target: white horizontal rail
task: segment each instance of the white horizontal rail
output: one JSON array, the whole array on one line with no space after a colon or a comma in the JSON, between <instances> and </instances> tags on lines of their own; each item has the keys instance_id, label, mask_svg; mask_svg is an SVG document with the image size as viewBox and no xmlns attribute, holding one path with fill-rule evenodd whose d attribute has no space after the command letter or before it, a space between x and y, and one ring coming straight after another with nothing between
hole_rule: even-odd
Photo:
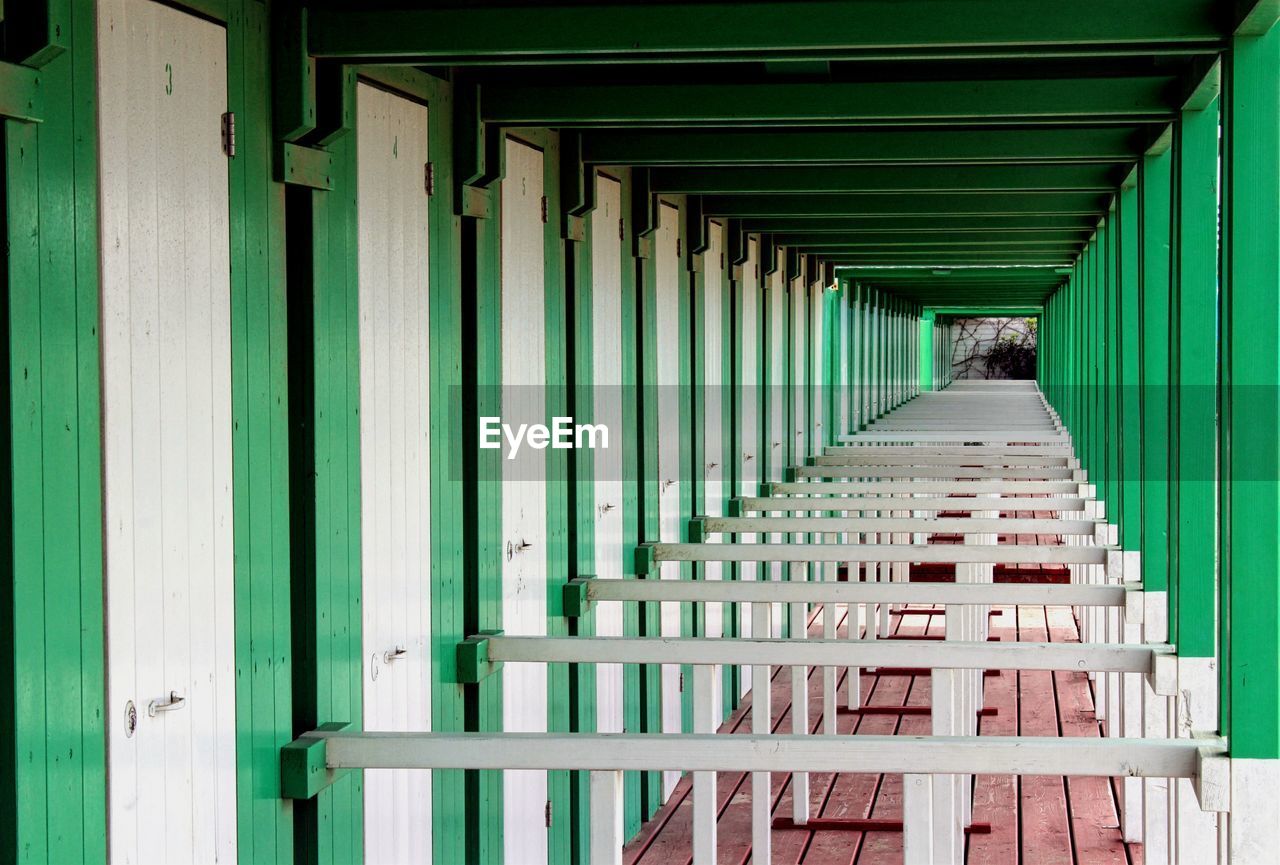
<instances>
[{"instance_id":1,"label":"white horizontal rail","mask_svg":"<svg viewBox=\"0 0 1280 865\"><path fill-rule=\"evenodd\" d=\"M997 564L1069 564L1106 565L1110 548L1097 546L1025 545L860 544L766 543L653 543L641 548L650 550L654 561L729 562L919 562Z\"/></svg>"},{"instance_id":2,"label":"white horizontal rail","mask_svg":"<svg viewBox=\"0 0 1280 865\"><path fill-rule=\"evenodd\" d=\"M833 667L839 666L950 669L975 669L1153 673L1156 655L1169 655L1174 650L1168 645L1089 644L1078 643L902 640L858 640L819 638L799 640L771 638L559 637L493 635L485 638L488 661L511 663L670 664L742 666L751 665Z\"/></svg>"},{"instance_id":3,"label":"white horizontal rail","mask_svg":"<svg viewBox=\"0 0 1280 865\"><path fill-rule=\"evenodd\" d=\"M971 466L975 465L1005 467L1067 467L1072 458L1067 456L1021 455L955 455L922 453L918 455L897 454L867 455L832 454L814 457L815 464L822 466Z\"/></svg>"},{"instance_id":4,"label":"white horizontal rail","mask_svg":"<svg viewBox=\"0 0 1280 865\"><path fill-rule=\"evenodd\" d=\"M314 731L300 738L325 738L327 769L424 769L620 771L695 771L997 774L1116 777L1196 777L1201 756L1221 756L1226 750L1222 740L1028 737L828 736L794 735L483 733L451 733Z\"/></svg>"},{"instance_id":5,"label":"white horizontal rail","mask_svg":"<svg viewBox=\"0 0 1280 865\"><path fill-rule=\"evenodd\" d=\"M1141 583L1106 584L947 583L732 580L661 580L624 578L582 580L588 601L651 602L800 603L892 603L915 604L1041 605L1127 607L1140 601Z\"/></svg>"},{"instance_id":6,"label":"white horizontal rail","mask_svg":"<svg viewBox=\"0 0 1280 865\"><path fill-rule=\"evenodd\" d=\"M998 443L1042 443L1069 442L1069 437L1065 433L1057 432L1006 430L993 430L899 431L878 433L869 431L839 436L837 440L841 442L857 442L861 441L876 442L981 442L985 444Z\"/></svg>"},{"instance_id":7,"label":"white horizontal rail","mask_svg":"<svg viewBox=\"0 0 1280 865\"><path fill-rule=\"evenodd\" d=\"M1072 480L1075 469L1065 467L955 466L875 466L871 465L839 466L824 463L812 466L797 466L793 470L797 477L812 478L835 478L839 477L961 479L997 478L1010 480L1019 479L1037 480L1048 479Z\"/></svg>"},{"instance_id":8,"label":"white horizontal rail","mask_svg":"<svg viewBox=\"0 0 1280 865\"><path fill-rule=\"evenodd\" d=\"M952 495L968 493L1002 495L1035 494L1055 494L1078 495L1081 483L1070 481L956 481L847 482L842 481L772 482L771 487L775 494L798 495L923 494L943 493Z\"/></svg>"},{"instance_id":9,"label":"white horizontal rail","mask_svg":"<svg viewBox=\"0 0 1280 865\"><path fill-rule=\"evenodd\" d=\"M1093 537L1100 523L1092 520L1020 518L908 517L889 518L850 517L702 517L702 530L708 534L723 533L802 533L807 532L830 533L884 533L923 532L953 534L982 533L1082 535Z\"/></svg>"},{"instance_id":10,"label":"white horizontal rail","mask_svg":"<svg viewBox=\"0 0 1280 865\"><path fill-rule=\"evenodd\" d=\"M942 511L1042 511L1079 512L1084 510L1087 499L1078 496L1035 498L1031 497L955 496L902 499L898 500L860 496L823 498L817 501L811 498L767 497L748 497L737 499L744 511L760 512L815 511L875 511L896 509L933 512Z\"/></svg>"},{"instance_id":11,"label":"white horizontal rail","mask_svg":"<svg viewBox=\"0 0 1280 865\"><path fill-rule=\"evenodd\" d=\"M825 446L823 454L829 456L889 456L906 455L927 457L934 456L993 457L1028 457L1032 456L1071 457L1073 453L1070 443L1057 444L984 446L931 444L915 445L901 445L868 443L861 445L839 445Z\"/></svg>"}]
</instances>

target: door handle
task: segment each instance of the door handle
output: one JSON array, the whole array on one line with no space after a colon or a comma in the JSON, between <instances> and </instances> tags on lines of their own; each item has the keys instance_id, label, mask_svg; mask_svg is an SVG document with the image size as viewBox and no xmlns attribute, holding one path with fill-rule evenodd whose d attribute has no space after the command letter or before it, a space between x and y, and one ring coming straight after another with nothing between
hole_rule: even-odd
<instances>
[{"instance_id":1,"label":"door handle","mask_svg":"<svg viewBox=\"0 0 1280 865\"><path fill-rule=\"evenodd\" d=\"M166 702L160 702L156 700L152 700L148 706L148 716L153 717L160 713L174 711L183 708L186 702L186 698L181 696L175 691L170 691Z\"/></svg>"},{"instance_id":2,"label":"door handle","mask_svg":"<svg viewBox=\"0 0 1280 865\"><path fill-rule=\"evenodd\" d=\"M407 656L407 650L402 647L398 646L393 649L383 652L383 660L385 664L390 664Z\"/></svg>"}]
</instances>

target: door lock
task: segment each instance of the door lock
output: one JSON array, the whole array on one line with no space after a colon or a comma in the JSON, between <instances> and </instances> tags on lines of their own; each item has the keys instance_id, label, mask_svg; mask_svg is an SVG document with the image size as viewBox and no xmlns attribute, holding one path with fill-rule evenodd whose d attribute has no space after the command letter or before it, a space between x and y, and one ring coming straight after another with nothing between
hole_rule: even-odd
<instances>
[{"instance_id":1,"label":"door lock","mask_svg":"<svg viewBox=\"0 0 1280 865\"><path fill-rule=\"evenodd\" d=\"M183 708L186 703L186 698L181 696L175 691L170 691L167 701L163 702L152 700L148 705L148 716L153 717L160 713L174 711Z\"/></svg>"}]
</instances>

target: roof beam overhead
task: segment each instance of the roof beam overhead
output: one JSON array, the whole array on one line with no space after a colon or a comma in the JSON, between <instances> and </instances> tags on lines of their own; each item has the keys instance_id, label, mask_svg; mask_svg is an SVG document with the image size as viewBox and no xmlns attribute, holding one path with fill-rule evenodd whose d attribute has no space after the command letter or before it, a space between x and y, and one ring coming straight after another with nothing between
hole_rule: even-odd
<instances>
[{"instance_id":1,"label":"roof beam overhead","mask_svg":"<svg viewBox=\"0 0 1280 865\"><path fill-rule=\"evenodd\" d=\"M1089 56L1168 52L1212 52L1221 44L1223 23L1212 0L1096 0L1021 0L1014 14L1006 0L810 0L751 2L648 3L637 0L605 5L553 4L504 4L497 15L490 4L454 4L433 8L404 8L404 4L348 0L309 9L308 48L312 56L417 65L663 62L808 59L817 60L912 58Z\"/></svg>"},{"instance_id":2,"label":"roof beam overhead","mask_svg":"<svg viewBox=\"0 0 1280 865\"><path fill-rule=\"evenodd\" d=\"M687 83L550 85L535 83L481 85L481 115L484 120L510 126L698 126L776 124L836 125L990 123L1046 124L1079 123L1165 123L1174 116L1173 101L1179 82L1175 76L1146 76L976 80L730 84Z\"/></svg>"},{"instance_id":3,"label":"roof beam overhead","mask_svg":"<svg viewBox=\"0 0 1280 865\"><path fill-rule=\"evenodd\" d=\"M1024 246L1061 248L1082 246L1089 236L1085 231L1069 232L1010 232L988 231L984 232L916 231L903 233L815 232L772 232L774 243L786 246L827 247L867 247L871 248L971 246L1017 247Z\"/></svg>"},{"instance_id":4,"label":"roof beam overhead","mask_svg":"<svg viewBox=\"0 0 1280 865\"><path fill-rule=\"evenodd\" d=\"M1133 162L1145 152L1153 136L1121 126L1064 129L1056 127L963 129L830 129L768 130L755 128L679 129L596 129L583 131L582 159L589 164L642 165L729 165L889 163Z\"/></svg>"},{"instance_id":5,"label":"roof beam overhead","mask_svg":"<svg viewBox=\"0 0 1280 865\"><path fill-rule=\"evenodd\" d=\"M650 176L653 191L698 194L785 192L890 192L907 193L961 191L986 192L1075 191L1109 192L1117 189L1125 172L1116 166L1104 164L1052 165L877 166L810 166L654 168Z\"/></svg>"},{"instance_id":6,"label":"roof beam overhead","mask_svg":"<svg viewBox=\"0 0 1280 865\"><path fill-rule=\"evenodd\" d=\"M841 276L870 284L888 284L924 282L931 283L941 280L951 283L968 282L1013 283L1029 281L1042 281L1056 285L1065 281L1067 275L1052 267L1022 267L1002 268L976 267L948 269L944 272L940 269L927 267L894 269L849 267L841 270Z\"/></svg>"},{"instance_id":7,"label":"roof beam overhead","mask_svg":"<svg viewBox=\"0 0 1280 865\"><path fill-rule=\"evenodd\" d=\"M1027 216L994 215L988 216L900 216L888 222L881 216L853 215L843 216L750 217L742 220L742 230L760 233L799 233L803 234L840 233L868 236L883 234L907 236L912 233L944 233L963 235L967 233L1006 233L1012 237L1022 232L1057 233L1088 236L1096 229L1098 215L1081 216L1058 214Z\"/></svg>"},{"instance_id":8,"label":"roof beam overhead","mask_svg":"<svg viewBox=\"0 0 1280 865\"><path fill-rule=\"evenodd\" d=\"M1035 216L1059 214L1095 217L1106 212L1109 196L1088 192L1011 194L999 193L925 193L910 195L891 193L768 194L702 196L704 215L732 217L808 216L861 216L865 217L928 216Z\"/></svg>"}]
</instances>

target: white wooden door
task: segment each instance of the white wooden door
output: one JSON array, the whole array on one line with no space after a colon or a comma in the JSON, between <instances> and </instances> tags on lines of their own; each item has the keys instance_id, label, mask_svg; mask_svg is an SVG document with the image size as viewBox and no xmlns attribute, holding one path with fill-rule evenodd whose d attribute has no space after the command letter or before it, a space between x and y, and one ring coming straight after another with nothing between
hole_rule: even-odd
<instances>
[{"instance_id":1,"label":"white wooden door","mask_svg":"<svg viewBox=\"0 0 1280 865\"><path fill-rule=\"evenodd\" d=\"M430 475L428 200L420 180L428 157L428 113L424 105L362 83L357 87L358 228L363 690L364 729L380 731L427 731L431 730ZM431 862L431 773L408 770L371 770L364 773L365 858L369 865Z\"/></svg>"},{"instance_id":2,"label":"white wooden door","mask_svg":"<svg viewBox=\"0 0 1280 865\"><path fill-rule=\"evenodd\" d=\"M812 396L812 412L810 423L809 449L803 456L820 454L826 421L826 392L824 387L823 348L826 343L825 328L825 292L818 274L809 274L809 295L810 335L809 339L810 353L810 368L809 379Z\"/></svg>"},{"instance_id":3,"label":"white wooden door","mask_svg":"<svg viewBox=\"0 0 1280 865\"><path fill-rule=\"evenodd\" d=\"M622 319L621 288L622 246L619 231L621 223L621 187L618 181L599 175L596 186L596 209L591 213L592 268L593 406L595 423L607 426L609 447L594 450L596 578L617 580L623 577L622 434ZM596 666L597 690L597 730L601 732L623 732L623 668L616 663ZM602 636L623 636L622 604L601 604L596 607L596 634Z\"/></svg>"},{"instance_id":4,"label":"white wooden door","mask_svg":"<svg viewBox=\"0 0 1280 865\"><path fill-rule=\"evenodd\" d=\"M759 470L762 458L760 447L760 419L763 391L759 383L758 370L761 347L759 340L758 241L753 238L748 240L748 257L742 268L742 278L738 294L740 338L741 399L739 403L739 421L741 453L734 457L740 460L740 479L737 495L754 496L758 494ZM742 603L739 607L739 633L745 637L752 635L750 605ZM756 580L759 563L745 562L739 565L740 580ZM742 696L750 690L752 667L743 666L740 675ZM759 539L753 534L739 536L742 543L755 543Z\"/></svg>"},{"instance_id":5,"label":"white wooden door","mask_svg":"<svg viewBox=\"0 0 1280 865\"><path fill-rule=\"evenodd\" d=\"M808 394L807 386L809 381L808 354L807 288L803 276L790 280L789 298L791 305L790 328L790 366L792 379L789 394L791 401L794 424L791 434L794 464L801 464L809 452L808 447L810 426L806 402Z\"/></svg>"},{"instance_id":6,"label":"white wooden door","mask_svg":"<svg viewBox=\"0 0 1280 865\"><path fill-rule=\"evenodd\" d=\"M543 152L517 140L506 140L506 175L501 188L501 261L502 421L508 424L546 424L545 299L543 197L544 191ZM524 445L511 460L503 450L503 630L510 635L546 635L547 612L546 452ZM506 861L539 865L547 860L546 804L548 797L546 771L505 771L504 776L504 838ZM503 719L506 732L546 732L548 672L545 664L512 664L503 669Z\"/></svg>"},{"instance_id":7,"label":"white wooden door","mask_svg":"<svg viewBox=\"0 0 1280 865\"><path fill-rule=\"evenodd\" d=\"M662 203L655 247L657 286L657 342L659 469L660 541L678 541L680 533L680 502L681 486L680 463L680 364L679 341L680 303L679 298L682 268L678 239L679 209ZM683 729L679 665L664 665L661 672L663 732L678 733ZM661 632L663 636L680 636L681 618L679 603L663 603L661 607ZM668 562L660 564L660 578L679 579L679 563ZM673 790L680 772L664 772L664 799Z\"/></svg>"},{"instance_id":8,"label":"white wooden door","mask_svg":"<svg viewBox=\"0 0 1280 865\"><path fill-rule=\"evenodd\" d=\"M98 4L99 66L104 504L105 546L109 851L113 863L228 863L236 860L236 791L230 287L227 161L220 146L221 114L227 110L226 35L223 27L148 0L103 0Z\"/></svg>"},{"instance_id":9,"label":"white wooden door","mask_svg":"<svg viewBox=\"0 0 1280 865\"><path fill-rule=\"evenodd\" d=\"M703 291L704 317L701 351L703 355L703 404L704 408L702 472L704 515L724 515L724 479L726 472L726 459L723 436L724 426L722 401L724 382L723 368L724 248L724 231L720 224L711 222L708 231L708 248L704 255ZM709 603L704 605L706 619L705 636L716 638L724 635L723 604ZM713 688L712 718L718 723L723 716L723 667L716 667ZM710 580L723 580L725 565L719 561L704 564L704 578Z\"/></svg>"}]
</instances>

